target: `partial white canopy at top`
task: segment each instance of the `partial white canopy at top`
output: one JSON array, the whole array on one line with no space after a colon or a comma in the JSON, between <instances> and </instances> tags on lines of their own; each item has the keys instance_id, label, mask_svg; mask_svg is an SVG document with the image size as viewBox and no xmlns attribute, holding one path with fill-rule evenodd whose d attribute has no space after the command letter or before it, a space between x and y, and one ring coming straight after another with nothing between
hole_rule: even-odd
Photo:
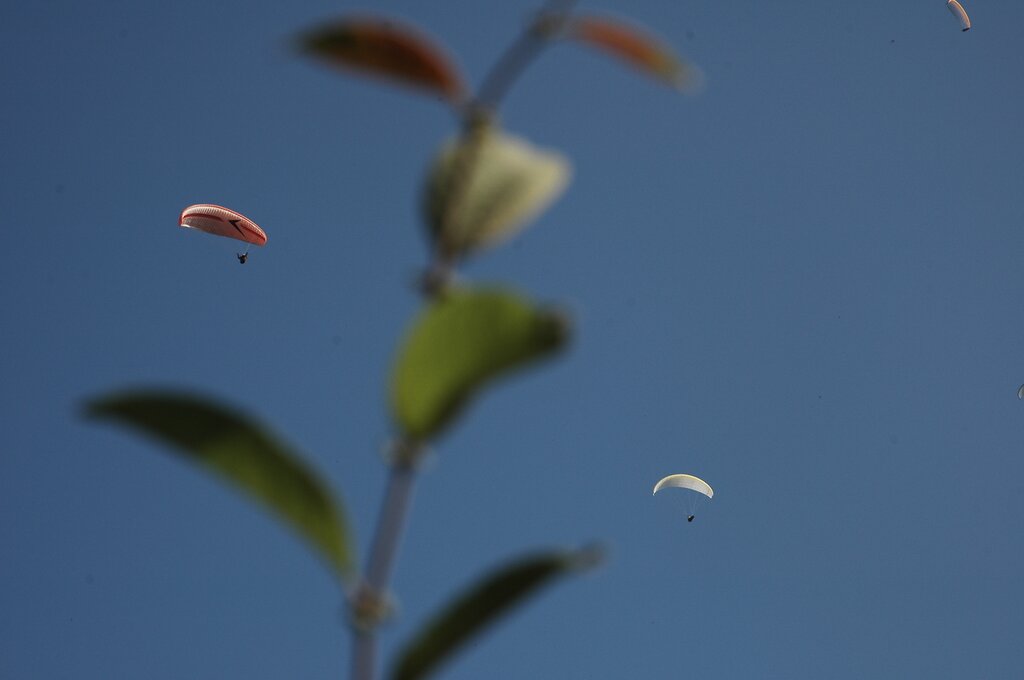
<instances>
[{"instance_id":1,"label":"partial white canopy at top","mask_svg":"<svg viewBox=\"0 0 1024 680\"><path fill-rule=\"evenodd\" d=\"M968 31L971 27L971 22L969 17L963 7L958 0L947 0L947 7L949 10L960 23L962 31Z\"/></svg>"},{"instance_id":2,"label":"partial white canopy at top","mask_svg":"<svg viewBox=\"0 0 1024 680\"><path fill-rule=\"evenodd\" d=\"M703 480L690 474L673 474L665 477L658 482L654 487L653 494L664 488L671 487L689 489L705 495L709 498L713 498L713 489Z\"/></svg>"}]
</instances>

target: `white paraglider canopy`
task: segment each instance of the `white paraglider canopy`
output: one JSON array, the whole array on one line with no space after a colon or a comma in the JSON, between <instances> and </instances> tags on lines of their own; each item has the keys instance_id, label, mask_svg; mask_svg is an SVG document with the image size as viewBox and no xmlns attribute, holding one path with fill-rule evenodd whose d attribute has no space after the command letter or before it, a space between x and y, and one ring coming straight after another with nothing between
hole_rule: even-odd
<instances>
[{"instance_id":1,"label":"white paraglider canopy","mask_svg":"<svg viewBox=\"0 0 1024 680\"><path fill-rule=\"evenodd\" d=\"M949 10L960 23L962 31L967 32L971 27L971 21L965 10L958 0L947 0L947 7Z\"/></svg>"},{"instance_id":2,"label":"white paraglider canopy","mask_svg":"<svg viewBox=\"0 0 1024 680\"><path fill-rule=\"evenodd\" d=\"M688 494L689 498L689 513L687 517L687 522L692 522L695 516L698 497L697 494L701 494L711 499L713 496L713 489L703 480L690 474L673 474L665 477L658 481L654 487L653 494L664 488L672 487L685 489L694 491L696 494Z\"/></svg>"},{"instance_id":3,"label":"white paraglider canopy","mask_svg":"<svg viewBox=\"0 0 1024 680\"><path fill-rule=\"evenodd\" d=\"M690 474L671 474L658 481L654 487L653 494L656 494L660 489L671 487L689 489L705 495L709 498L713 498L713 489L703 480Z\"/></svg>"}]
</instances>

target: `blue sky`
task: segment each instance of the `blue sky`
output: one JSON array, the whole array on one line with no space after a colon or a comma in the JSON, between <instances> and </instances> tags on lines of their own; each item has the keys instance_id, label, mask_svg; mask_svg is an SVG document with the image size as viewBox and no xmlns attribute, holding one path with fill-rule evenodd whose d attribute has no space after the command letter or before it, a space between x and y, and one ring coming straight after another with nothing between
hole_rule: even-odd
<instances>
[{"instance_id":1,"label":"blue sky","mask_svg":"<svg viewBox=\"0 0 1024 680\"><path fill-rule=\"evenodd\" d=\"M566 196L509 247L478 257L464 272L472 280L506 283L572 310L578 335L565 357L491 390L443 442L419 485L395 580L400 616L384 635L390 652L454 592L494 564L534 548L604 542L611 556L600 571L561 583L511 616L443 670L445 678L945 678L1022 676L1024 465L1020 453L1024 340L1020 277L1024 256L1022 5L1002 0L965 2L975 28L963 35L941 1L792 3L639 1L580 7L624 13L649 26L705 70L708 85L700 97L682 97L598 55L567 45L548 50L511 92L502 116L507 129L572 157L576 176ZM3 265L0 270L3 449L0 459L0 676L12 678L337 678L347 673L348 645L337 588L297 540L249 504L145 440L78 417L83 398L126 386L162 385L208 392L260 418L304 452L343 495L364 553L385 479L377 452L391 431L384 408L387 369L399 336L419 303L411 284L426 256L416 207L423 167L455 123L440 105L416 94L335 73L295 56L288 41L305 27L363 7L337 3L19 2L0 21ZM475 84L536 4L386 1L375 9L413 21L447 44ZM233 245L176 227L180 208L200 201L236 207L266 228L271 241L239 268ZM691 525L680 496L649 494L655 480L673 471L699 474L717 489Z\"/></svg>"}]
</instances>

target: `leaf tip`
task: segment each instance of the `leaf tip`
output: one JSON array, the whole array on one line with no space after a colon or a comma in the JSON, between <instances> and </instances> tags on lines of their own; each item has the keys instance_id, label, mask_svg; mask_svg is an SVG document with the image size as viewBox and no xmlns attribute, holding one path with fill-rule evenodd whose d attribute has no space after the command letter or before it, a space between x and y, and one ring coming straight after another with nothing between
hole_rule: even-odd
<instances>
[{"instance_id":1,"label":"leaf tip","mask_svg":"<svg viewBox=\"0 0 1024 680\"><path fill-rule=\"evenodd\" d=\"M121 401L123 393L119 391L114 392L101 395L91 395L81 400L77 405L77 414L82 418L86 420L98 420L107 419L117 416L117 408Z\"/></svg>"},{"instance_id":2,"label":"leaf tip","mask_svg":"<svg viewBox=\"0 0 1024 680\"><path fill-rule=\"evenodd\" d=\"M608 552L606 546L600 543L595 542L583 546L569 555L567 559L568 564L573 568L580 570L586 570L594 568L604 563Z\"/></svg>"},{"instance_id":3,"label":"leaf tip","mask_svg":"<svg viewBox=\"0 0 1024 680\"><path fill-rule=\"evenodd\" d=\"M541 320L541 332L544 338L544 345L553 350L558 351L565 347L570 341L573 334L573 318L567 310L559 307L544 308Z\"/></svg>"},{"instance_id":4,"label":"leaf tip","mask_svg":"<svg viewBox=\"0 0 1024 680\"><path fill-rule=\"evenodd\" d=\"M101 410L99 406L100 402L99 398L90 397L82 400L77 404L75 410L78 416L86 420L95 419L101 414Z\"/></svg>"},{"instance_id":5,"label":"leaf tip","mask_svg":"<svg viewBox=\"0 0 1024 680\"><path fill-rule=\"evenodd\" d=\"M700 94L704 91L706 84L706 78L703 70L693 64L686 62L681 62L675 72L671 77L672 86L677 90L684 94L694 96Z\"/></svg>"},{"instance_id":6,"label":"leaf tip","mask_svg":"<svg viewBox=\"0 0 1024 680\"><path fill-rule=\"evenodd\" d=\"M433 92L454 105L459 105L464 97L464 87L461 76L452 61L438 43L417 28L389 18L371 15L350 17L318 25L299 34L295 40L300 53L331 65L394 81Z\"/></svg>"},{"instance_id":7,"label":"leaf tip","mask_svg":"<svg viewBox=\"0 0 1024 680\"><path fill-rule=\"evenodd\" d=\"M699 69L677 56L671 48L645 30L611 18L594 16L581 16L574 19L565 34L569 38L589 45L631 65L675 89L692 95L700 90L702 80Z\"/></svg>"}]
</instances>

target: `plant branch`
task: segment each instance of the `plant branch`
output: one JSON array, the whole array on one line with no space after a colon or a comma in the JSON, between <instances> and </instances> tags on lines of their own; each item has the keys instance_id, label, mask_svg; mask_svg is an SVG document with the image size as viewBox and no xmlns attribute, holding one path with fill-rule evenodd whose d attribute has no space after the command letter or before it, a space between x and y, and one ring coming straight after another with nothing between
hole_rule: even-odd
<instances>
[{"instance_id":1,"label":"plant branch","mask_svg":"<svg viewBox=\"0 0 1024 680\"><path fill-rule=\"evenodd\" d=\"M377 628L390 615L391 606L387 592L405 523L415 480L416 464L421 452L420 446L400 441L393 450L388 482L367 564L364 578L353 595L351 604L353 639L351 680L375 680L377 673Z\"/></svg>"},{"instance_id":2,"label":"plant branch","mask_svg":"<svg viewBox=\"0 0 1024 680\"><path fill-rule=\"evenodd\" d=\"M485 78L476 97L469 105L463 125L471 128L479 116L486 117L495 110L510 87L553 36L560 32L567 20L575 0L549 0L546 6L539 11L536 17L527 28L499 59Z\"/></svg>"},{"instance_id":3,"label":"plant branch","mask_svg":"<svg viewBox=\"0 0 1024 680\"><path fill-rule=\"evenodd\" d=\"M412 465L406 462L394 463L391 471L386 494L377 530L376 541L369 557L366 582L369 587L377 591L383 591L389 582L393 569L399 541L402 533L415 479L415 472Z\"/></svg>"},{"instance_id":4,"label":"plant branch","mask_svg":"<svg viewBox=\"0 0 1024 680\"><path fill-rule=\"evenodd\" d=\"M377 673L377 629L390 612L387 590L391 577L414 486L416 465L423 452L419 443L402 441L394 448L388 484L367 563L365 577L353 594L351 603L353 638L352 665L352 680L375 680ZM462 124L464 138L471 140L456 160L456 174L462 179L456 183L463 186L476 159L477 148L491 118L509 88L552 38L563 29L575 0L549 0L536 17L497 61L483 82L478 94L464 109ZM455 256L442 246L434 254L433 262L425 278L424 293L429 297L435 297L442 291L454 265ZM443 221L451 220L450 205Z\"/></svg>"}]
</instances>

